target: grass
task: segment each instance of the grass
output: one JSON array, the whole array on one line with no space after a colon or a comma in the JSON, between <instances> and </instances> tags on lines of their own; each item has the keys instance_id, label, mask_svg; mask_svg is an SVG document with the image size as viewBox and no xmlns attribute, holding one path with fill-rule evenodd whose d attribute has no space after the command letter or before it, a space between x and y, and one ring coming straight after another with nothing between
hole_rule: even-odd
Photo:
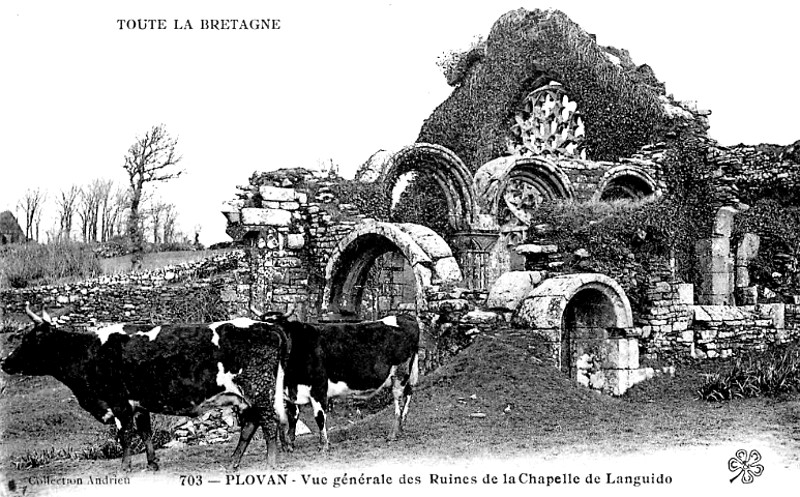
<instances>
[{"instance_id":1,"label":"grass","mask_svg":"<svg viewBox=\"0 0 800 497\"><path fill-rule=\"evenodd\" d=\"M186 251L159 252L145 253L142 262L142 270L150 270L162 268L168 265L174 265L186 262L195 261L231 251L231 249L222 249L218 250ZM99 261L102 274L109 275L131 272L131 255L117 257L102 259Z\"/></svg>"},{"instance_id":2,"label":"grass","mask_svg":"<svg viewBox=\"0 0 800 497\"><path fill-rule=\"evenodd\" d=\"M55 242L48 244L38 244L34 243L16 244L5 247L0 252L0 287L21 288L53 283L60 280L67 280L71 281L89 278L100 274L100 268L97 257L89 245L70 242Z\"/></svg>"},{"instance_id":3,"label":"grass","mask_svg":"<svg viewBox=\"0 0 800 497\"><path fill-rule=\"evenodd\" d=\"M291 470L319 467L329 468L370 466L378 462L402 464L409 461L525 457L537 454L581 453L610 455L646 453L666 448L703 447L734 440L757 438L766 433L775 433L786 445L786 452L797 462L800 446L800 398L792 397L781 402L762 398L710 404L695 399L695 391L714 366L707 363L689 364L673 377L662 376L633 388L625 398L614 398L594 393L574 383L507 341L482 337L441 368L423 377L415 392L404 436L389 445L385 441L392 419L392 407L374 410L362 405L361 415L354 415L353 404L339 403L330 416L332 451L323 457L316 449L316 430L308 408L302 413L314 436L300 438L294 454L278 454L281 468ZM0 401L0 409L5 415L2 437L4 452L0 458L0 470L15 470L13 462L29 454L53 453L54 457L43 466L27 470L24 475L76 471L117 471L120 460L76 460L68 454L104 444L108 437L107 428L85 414L66 388L49 378L13 377ZM174 473L190 471L221 471L236 443L236 436L232 441L217 445L159 451L163 472ZM254 441L243 460L243 471L253 471L264 466L263 441ZM134 459L134 465L143 466L142 459Z\"/></svg>"},{"instance_id":4,"label":"grass","mask_svg":"<svg viewBox=\"0 0 800 497\"><path fill-rule=\"evenodd\" d=\"M99 258L88 245L77 243L53 243L44 245L34 244L19 244L7 247L0 251L0 288L19 288L46 285L68 284L101 275L125 274L131 271L131 255L108 258ZM141 270L151 270L198 260L231 251L231 248L217 250L154 252L144 253Z\"/></svg>"},{"instance_id":5,"label":"grass","mask_svg":"<svg viewBox=\"0 0 800 497\"><path fill-rule=\"evenodd\" d=\"M697 391L699 398L710 401L720 401L748 397L770 396L774 397L800 391L800 343L772 345L763 351L753 351L735 359L726 367L709 375Z\"/></svg>"}]
</instances>

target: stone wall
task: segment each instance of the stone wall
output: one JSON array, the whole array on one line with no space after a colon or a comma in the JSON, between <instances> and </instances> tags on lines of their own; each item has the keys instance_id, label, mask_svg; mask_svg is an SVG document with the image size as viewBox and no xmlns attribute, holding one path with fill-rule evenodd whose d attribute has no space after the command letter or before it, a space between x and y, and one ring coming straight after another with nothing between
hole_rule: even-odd
<instances>
[{"instance_id":1,"label":"stone wall","mask_svg":"<svg viewBox=\"0 0 800 497\"><path fill-rule=\"evenodd\" d=\"M739 145L731 147L725 147L717 145L709 148L707 160L711 163L719 167L722 181L720 191L747 203L763 197L765 192L778 186L785 191L789 191L800 186L800 167L790 152L791 146L783 147L772 145Z\"/></svg>"},{"instance_id":2,"label":"stone wall","mask_svg":"<svg viewBox=\"0 0 800 497\"><path fill-rule=\"evenodd\" d=\"M252 175L248 185L240 186L239 199L226 214L229 221L227 231L230 236L247 244L250 252L250 269L253 280L253 303L261 308L284 312L291 308L299 319L314 321L318 319L325 280L325 267L337 243L367 216L358 213L354 206L336 197L331 187L342 178L319 175L305 169L288 169Z\"/></svg>"},{"instance_id":3,"label":"stone wall","mask_svg":"<svg viewBox=\"0 0 800 497\"><path fill-rule=\"evenodd\" d=\"M5 319L18 325L27 323L24 311L26 301L37 311L43 307L61 322L84 327L93 327L104 323L131 322L146 323L172 321L187 321L187 306L194 305L191 311L196 315L210 312L220 314L222 318L247 315L250 296L249 270L244 251L233 251L197 261L168 266L155 270L100 277L72 284L0 291L0 303Z\"/></svg>"},{"instance_id":4,"label":"stone wall","mask_svg":"<svg viewBox=\"0 0 800 497\"><path fill-rule=\"evenodd\" d=\"M686 284L667 278L652 275L648 277L648 283L644 305L634 315L635 323L640 333L640 340L643 356L650 359L661 359L689 355L693 340L693 336L689 328L691 315L689 306L693 301L693 290L691 284Z\"/></svg>"},{"instance_id":5,"label":"stone wall","mask_svg":"<svg viewBox=\"0 0 800 497\"><path fill-rule=\"evenodd\" d=\"M800 340L800 329L797 325L795 308L791 309L792 321L786 322L786 306L782 304L763 304L751 306L691 306L692 318L691 324L694 335L693 356L701 358L729 357L739 355L744 351L765 349L769 344Z\"/></svg>"}]
</instances>

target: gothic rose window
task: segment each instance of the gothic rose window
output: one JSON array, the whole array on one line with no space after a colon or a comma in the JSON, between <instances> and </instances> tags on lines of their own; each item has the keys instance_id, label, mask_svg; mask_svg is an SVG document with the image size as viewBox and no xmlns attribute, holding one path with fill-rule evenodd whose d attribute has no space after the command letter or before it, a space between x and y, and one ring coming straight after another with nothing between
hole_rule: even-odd
<instances>
[{"instance_id":1,"label":"gothic rose window","mask_svg":"<svg viewBox=\"0 0 800 497\"><path fill-rule=\"evenodd\" d=\"M526 96L514 117L515 123L512 127L512 136L510 150L512 154L529 155L561 155L584 159L586 155L583 144L585 133L584 123L575 102L570 100L562 85L555 82L551 83L535 90Z\"/></svg>"}]
</instances>

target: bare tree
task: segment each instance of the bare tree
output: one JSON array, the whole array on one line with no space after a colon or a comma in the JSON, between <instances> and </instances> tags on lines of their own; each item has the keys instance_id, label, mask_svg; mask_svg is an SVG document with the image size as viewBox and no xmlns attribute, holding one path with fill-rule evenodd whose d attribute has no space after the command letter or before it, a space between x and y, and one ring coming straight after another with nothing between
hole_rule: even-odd
<instances>
[{"instance_id":1,"label":"bare tree","mask_svg":"<svg viewBox=\"0 0 800 497\"><path fill-rule=\"evenodd\" d=\"M98 229L102 197L106 191L106 183L101 180L95 180L84 187L81 192L80 203L78 207L78 214L81 221L81 231L84 242L94 242L98 241Z\"/></svg>"},{"instance_id":2,"label":"bare tree","mask_svg":"<svg viewBox=\"0 0 800 497\"><path fill-rule=\"evenodd\" d=\"M109 181L109 190L103 198L102 205L102 217L101 240L105 242L124 232L122 226L124 218L123 214L129 203L130 191L126 188L117 188L112 195L111 190L112 185Z\"/></svg>"},{"instance_id":3,"label":"bare tree","mask_svg":"<svg viewBox=\"0 0 800 497\"><path fill-rule=\"evenodd\" d=\"M159 235L162 227L162 220L166 212L167 204L159 201L153 204L150 210L152 232L153 234L153 243L158 244L160 239Z\"/></svg>"},{"instance_id":4,"label":"bare tree","mask_svg":"<svg viewBox=\"0 0 800 497\"><path fill-rule=\"evenodd\" d=\"M170 137L163 124L152 127L130 147L125 159L124 167L128 174L131 188L130 211L128 222L128 232L132 249L132 266L135 270L141 267L141 263L144 241L141 219L140 210L144 188L146 183L167 181L179 177L184 171L175 169L181 158L176 152L177 140Z\"/></svg>"},{"instance_id":5,"label":"bare tree","mask_svg":"<svg viewBox=\"0 0 800 497\"><path fill-rule=\"evenodd\" d=\"M40 240L40 228L42 217L42 210L41 208L36 211L36 213L33 222L34 222L35 232L35 237L34 237L37 242Z\"/></svg>"},{"instance_id":6,"label":"bare tree","mask_svg":"<svg viewBox=\"0 0 800 497\"><path fill-rule=\"evenodd\" d=\"M17 205L18 209L22 211L25 227L25 236L27 240L34 239L38 241L38 222L40 222L43 204L46 198L46 193L39 188L27 190Z\"/></svg>"},{"instance_id":7,"label":"bare tree","mask_svg":"<svg viewBox=\"0 0 800 497\"><path fill-rule=\"evenodd\" d=\"M165 210L163 228L163 239L164 243L172 243L176 241L176 229L177 211L174 204L167 204Z\"/></svg>"},{"instance_id":8,"label":"bare tree","mask_svg":"<svg viewBox=\"0 0 800 497\"><path fill-rule=\"evenodd\" d=\"M77 201L82 192L81 188L76 185L73 185L68 188L61 191L59 196L56 200L58 211L60 232L59 237L69 240L71 236L74 215Z\"/></svg>"},{"instance_id":9,"label":"bare tree","mask_svg":"<svg viewBox=\"0 0 800 497\"><path fill-rule=\"evenodd\" d=\"M96 232L97 234L95 240L103 242L107 241L107 222L109 218L109 209L111 208L113 181L109 180L97 180L97 199L98 213L96 221Z\"/></svg>"}]
</instances>

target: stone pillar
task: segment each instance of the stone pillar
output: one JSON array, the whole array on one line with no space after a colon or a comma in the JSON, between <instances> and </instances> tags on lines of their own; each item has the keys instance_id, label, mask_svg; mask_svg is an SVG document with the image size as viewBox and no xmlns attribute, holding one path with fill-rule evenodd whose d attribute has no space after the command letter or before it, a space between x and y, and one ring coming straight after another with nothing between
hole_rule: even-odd
<instances>
[{"instance_id":1,"label":"stone pillar","mask_svg":"<svg viewBox=\"0 0 800 497\"><path fill-rule=\"evenodd\" d=\"M745 233L736 250L735 263L735 278L736 300L739 305L752 305L757 304L757 290L750 285L749 265L750 261L756 257L760 246L760 239L758 235L751 233Z\"/></svg>"},{"instance_id":2,"label":"stone pillar","mask_svg":"<svg viewBox=\"0 0 800 497\"><path fill-rule=\"evenodd\" d=\"M698 241L696 245L701 271L698 298L699 303L705 305L733 305L734 273L734 262L731 253L731 246L730 239L733 229L734 216L737 211L731 207L723 207L718 210L714 225L714 230L711 238Z\"/></svg>"}]
</instances>

